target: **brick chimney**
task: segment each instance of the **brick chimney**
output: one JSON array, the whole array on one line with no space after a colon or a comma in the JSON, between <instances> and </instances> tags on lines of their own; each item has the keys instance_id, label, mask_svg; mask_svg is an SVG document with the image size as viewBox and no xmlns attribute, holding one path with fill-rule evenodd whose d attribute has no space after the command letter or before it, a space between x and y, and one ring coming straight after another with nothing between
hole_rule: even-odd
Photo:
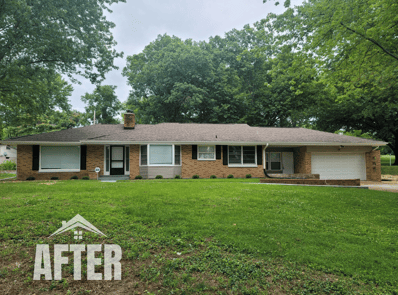
<instances>
[{"instance_id":1,"label":"brick chimney","mask_svg":"<svg viewBox=\"0 0 398 295\"><path fill-rule=\"evenodd\" d=\"M124 129L134 129L135 127L135 115L131 110L127 110L125 114L124 115Z\"/></svg>"}]
</instances>

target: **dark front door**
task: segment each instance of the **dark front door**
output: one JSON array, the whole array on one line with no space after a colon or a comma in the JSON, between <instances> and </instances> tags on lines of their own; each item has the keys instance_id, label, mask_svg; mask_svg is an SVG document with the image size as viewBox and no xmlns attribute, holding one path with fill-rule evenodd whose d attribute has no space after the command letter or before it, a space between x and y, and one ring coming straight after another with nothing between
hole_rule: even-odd
<instances>
[{"instance_id":1,"label":"dark front door","mask_svg":"<svg viewBox=\"0 0 398 295\"><path fill-rule=\"evenodd\" d=\"M110 171L110 175L124 175L124 147L122 146L111 146L111 160L110 167L111 165Z\"/></svg>"}]
</instances>

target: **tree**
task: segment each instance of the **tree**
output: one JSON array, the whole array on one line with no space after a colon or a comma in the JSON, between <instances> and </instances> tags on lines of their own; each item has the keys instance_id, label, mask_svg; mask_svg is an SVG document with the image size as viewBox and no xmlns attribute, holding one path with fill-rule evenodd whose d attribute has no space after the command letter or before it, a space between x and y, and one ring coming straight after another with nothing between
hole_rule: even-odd
<instances>
[{"instance_id":1,"label":"tree","mask_svg":"<svg viewBox=\"0 0 398 295\"><path fill-rule=\"evenodd\" d=\"M398 21L396 17L398 10L398 2L391 0L362 0L358 1L332 0L313 0L289 10L279 16L270 16L269 21L279 33L281 44L293 43L297 50L309 52L318 57L318 63L319 71L324 73L322 78L333 90L332 98L321 103L324 108L318 110L318 121L317 126L325 130L332 131L342 128L349 131L355 129L370 133L376 138L389 142L389 147L398 155L398 112L397 81L396 77L398 69ZM394 164L398 165L398 158Z\"/></svg>"},{"instance_id":2,"label":"tree","mask_svg":"<svg viewBox=\"0 0 398 295\"><path fill-rule=\"evenodd\" d=\"M28 135L48 132L59 131L64 129L68 129L81 126L86 124L83 114L75 110L71 111L53 111L49 110L44 114L39 117L35 123L30 124L26 124L14 127L15 126L11 126L4 128L3 133L3 139L12 137Z\"/></svg>"},{"instance_id":3,"label":"tree","mask_svg":"<svg viewBox=\"0 0 398 295\"><path fill-rule=\"evenodd\" d=\"M0 83L2 92L7 90L9 86L3 83L3 79L10 77L18 77L21 71L29 76L22 75L25 79L33 74L26 71L37 67L55 70L68 75L79 74L95 82L100 78L104 79L104 74L110 70L116 68L113 64L113 59L122 55L111 48L116 44L110 31L114 24L106 20L103 14L104 9L110 11L107 5L119 2L119 0L73 0L69 1L55 0L44 1L34 0L0 0L0 28L1 32L0 45Z\"/></svg>"},{"instance_id":4,"label":"tree","mask_svg":"<svg viewBox=\"0 0 398 295\"><path fill-rule=\"evenodd\" d=\"M104 124L116 124L121 122L114 117L122 110L122 106L121 102L117 98L115 92L116 86L103 85L101 86L97 86L92 94L87 93L81 97L82 101L88 105L85 108L87 116L87 120L93 122L94 110L96 113L96 122Z\"/></svg>"},{"instance_id":5,"label":"tree","mask_svg":"<svg viewBox=\"0 0 398 295\"><path fill-rule=\"evenodd\" d=\"M70 112L70 107L68 98L73 90L72 86L62 79L60 75L56 74L52 71L39 68L34 72L36 73L32 78L27 80L23 84L21 80L15 79L17 86L14 91L0 94L0 135L2 132L3 128L14 127L26 128L28 126L36 125L37 121L43 116L48 115L57 109L66 112ZM6 80L12 80L11 78Z\"/></svg>"},{"instance_id":6,"label":"tree","mask_svg":"<svg viewBox=\"0 0 398 295\"><path fill-rule=\"evenodd\" d=\"M114 59L123 55L113 49L115 42L111 33L114 24L106 20L102 11L109 10L108 6L119 0L73 0L69 1L53 0L44 1L34 0L0 0L0 128L25 124L31 125L43 115L47 109L59 108L66 111L69 106L65 98L71 89L66 86L66 82L62 80L59 74L67 75L72 81L76 81L73 75L80 75L88 79L92 82L97 82L105 78L105 73L118 67L113 65ZM30 122L21 122L28 119Z\"/></svg>"},{"instance_id":7,"label":"tree","mask_svg":"<svg viewBox=\"0 0 398 295\"><path fill-rule=\"evenodd\" d=\"M127 65L122 72L128 79L128 83L132 88L127 105L135 111L139 122L146 123L171 122L236 122L243 115L240 101L234 94L233 81L236 77L225 63L215 63L211 51L206 50L206 44L194 42L190 40L183 41L175 36L162 35L158 37L155 41L146 46L142 53L127 57Z\"/></svg>"}]
</instances>

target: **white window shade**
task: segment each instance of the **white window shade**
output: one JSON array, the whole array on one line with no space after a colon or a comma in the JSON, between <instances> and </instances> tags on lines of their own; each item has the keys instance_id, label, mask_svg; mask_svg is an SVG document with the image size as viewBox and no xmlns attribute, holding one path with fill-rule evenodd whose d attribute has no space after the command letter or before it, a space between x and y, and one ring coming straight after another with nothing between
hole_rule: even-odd
<instances>
[{"instance_id":1,"label":"white window shade","mask_svg":"<svg viewBox=\"0 0 398 295\"><path fill-rule=\"evenodd\" d=\"M215 160L215 146L198 146L198 159L201 160Z\"/></svg>"},{"instance_id":2,"label":"white window shade","mask_svg":"<svg viewBox=\"0 0 398 295\"><path fill-rule=\"evenodd\" d=\"M151 165L172 165L172 155L173 157L172 150L172 145L150 145L149 154L149 161Z\"/></svg>"},{"instance_id":3,"label":"white window shade","mask_svg":"<svg viewBox=\"0 0 398 295\"><path fill-rule=\"evenodd\" d=\"M41 169L47 169L68 170L80 170L80 148L77 146L41 146Z\"/></svg>"}]
</instances>

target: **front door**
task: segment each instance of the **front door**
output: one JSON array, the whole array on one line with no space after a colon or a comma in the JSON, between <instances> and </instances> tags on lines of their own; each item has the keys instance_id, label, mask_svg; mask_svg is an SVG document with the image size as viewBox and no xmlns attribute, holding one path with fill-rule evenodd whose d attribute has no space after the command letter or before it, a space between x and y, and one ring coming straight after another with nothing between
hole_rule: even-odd
<instances>
[{"instance_id":1,"label":"front door","mask_svg":"<svg viewBox=\"0 0 398 295\"><path fill-rule=\"evenodd\" d=\"M124 147L122 146L111 146L111 160L110 167L111 165L110 171L110 175L124 175Z\"/></svg>"}]
</instances>

